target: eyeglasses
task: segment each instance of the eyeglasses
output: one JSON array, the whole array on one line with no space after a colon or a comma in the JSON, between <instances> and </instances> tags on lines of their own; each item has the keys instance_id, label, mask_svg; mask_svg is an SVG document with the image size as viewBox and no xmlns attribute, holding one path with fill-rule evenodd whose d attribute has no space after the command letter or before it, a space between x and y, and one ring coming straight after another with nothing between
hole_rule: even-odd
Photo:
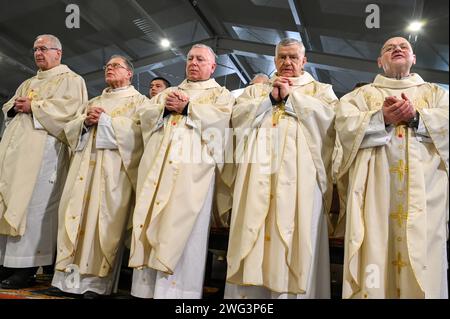
<instances>
[{"instance_id":1,"label":"eyeglasses","mask_svg":"<svg viewBox=\"0 0 450 319\"><path fill-rule=\"evenodd\" d=\"M43 46L39 47L36 47L32 48L32 53L36 53L34 52L40 51L45 54L47 52L50 50L61 50L58 48L50 48Z\"/></svg>"},{"instance_id":2,"label":"eyeglasses","mask_svg":"<svg viewBox=\"0 0 450 319\"><path fill-rule=\"evenodd\" d=\"M408 51L410 48L408 44L406 43L402 43L400 44L392 44L386 45L386 46L382 48L382 54L393 51L398 47L403 51Z\"/></svg>"},{"instance_id":3,"label":"eyeglasses","mask_svg":"<svg viewBox=\"0 0 450 319\"><path fill-rule=\"evenodd\" d=\"M122 65L118 63L110 63L103 66L103 70L107 70L110 66L112 69L116 69L121 68L128 69Z\"/></svg>"}]
</instances>

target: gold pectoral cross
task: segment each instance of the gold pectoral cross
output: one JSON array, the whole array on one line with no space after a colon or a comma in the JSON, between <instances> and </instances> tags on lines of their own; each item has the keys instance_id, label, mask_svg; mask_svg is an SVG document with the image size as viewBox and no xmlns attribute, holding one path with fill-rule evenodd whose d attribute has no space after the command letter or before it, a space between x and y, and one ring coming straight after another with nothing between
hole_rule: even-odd
<instances>
[{"instance_id":1,"label":"gold pectoral cross","mask_svg":"<svg viewBox=\"0 0 450 319\"><path fill-rule=\"evenodd\" d=\"M398 176L400 182L402 181L405 174L407 173L408 169L405 164L403 160L399 160L398 162L398 166L391 167L390 170L391 173L395 173L399 175Z\"/></svg>"},{"instance_id":2,"label":"gold pectoral cross","mask_svg":"<svg viewBox=\"0 0 450 319\"><path fill-rule=\"evenodd\" d=\"M390 214L390 217L397 220L399 227L402 227L403 223L404 220L405 222L408 218L408 214L407 212L403 210L403 205L399 204L401 205L398 205L398 209L397 212L394 212Z\"/></svg>"},{"instance_id":3,"label":"gold pectoral cross","mask_svg":"<svg viewBox=\"0 0 450 319\"><path fill-rule=\"evenodd\" d=\"M284 116L285 112L285 106L284 102L280 102L282 103L277 104L274 111L273 110L272 119L272 123L274 127L278 125L280 118L282 118Z\"/></svg>"}]
</instances>

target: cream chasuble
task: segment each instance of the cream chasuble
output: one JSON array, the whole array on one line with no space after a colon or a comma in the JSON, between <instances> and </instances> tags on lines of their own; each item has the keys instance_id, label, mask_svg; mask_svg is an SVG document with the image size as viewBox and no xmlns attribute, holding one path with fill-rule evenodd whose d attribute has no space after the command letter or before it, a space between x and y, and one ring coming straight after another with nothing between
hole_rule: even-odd
<instances>
[{"instance_id":1,"label":"cream chasuble","mask_svg":"<svg viewBox=\"0 0 450 319\"><path fill-rule=\"evenodd\" d=\"M446 243L448 236L448 102L448 92L436 85L424 82L419 75L413 74L403 80L397 80L378 75L373 83L357 89L343 97L337 109L336 126L343 148L343 160L339 178L348 184L346 215L340 216L341 223L346 222L343 292L343 298L447 298L447 264ZM417 129L402 124L385 127L381 109L384 99L389 96L401 97L404 92L420 115L421 123ZM379 132L375 132L373 123L379 115L381 120Z\"/></svg>"},{"instance_id":2,"label":"cream chasuble","mask_svg":"<svg viewBox=\"0 0 450 319\"><path fill-rule=\"evenodd\" d=\"M3 106L7 126L0 145L0 265L16 268L31 267L53 264L55 254L57 226L57 211L60 197L69 165L69 152L63 130L64 124L73 119L78 111L87 100L87 93L84 80L63 64L46 71L38 71L36 76L22 83L11 100ZM19 97L29 97L31 101L32 114L17 113L12 119L7 116L7 112L13 108L15 99Z\"/></svg>"},{"instance_id":3,"label":"cream chasuble","mask_svg":"<svg viewBox=\"0 0 450 319\"><path fill-rule=\"evenodd\" d=\"M142 269L148 267L172 275L182 255L200 212L204 206L217 169L219 175L223 166L223 143L225 131L228 127L234 98L226 88L220 87L214 79L201 82L190 82L186 80L180 84L178 88L169 88L154 98L149 109L141 114L141 119L145 148L139 168L136 205L133 218L133 231L129 266L135 268ZM187 116L172 114L163 118L164 106L167 94L177 89L181 90L190 97Z\"/></svg>"},{"instance_id":4,"label":"cream chasuble","mask_svg":"<svg viewBox=\"0 0 450 319\"><path fill-rule=\"evenodd\" d=\"M31 101L32 114L18 113L8 124L0 144L0 234L15 236L21 236L25 233L27 218L27 209L36 185L42 163L47 138L55 138L62 142L66 142L63 129L65 124L73 119L76 113L87 99L87 93L84 80L65 65L60 65L46 71L38 71L36 76L27 80L21 84L16 93L2 108L6 118L6 114L14 105L15 99L19 97L29 97ZM67 148L63 146L60 156L64 156L68 160Z\"/></svg>"},{"instance_id":5,"label":"cream chasuble","mask_svg":"<svg viewBox=\"0 0 450 319\"><path fill-rule=\"evenodd\" d=\"M137 113L149 100L132 87L114 90L105 89L101 95L89 101L88 106L95 106L103 108L111 121L113 146L109 147L100 145L100 141L106 140L100 123L90 128L86 133L82 132L86 114L82 114L66 126L65 131L74 154L61 200L59 211L58 245L56 270L64 272L69 265L77 265L80 275L90 275L100 277L107 277L114 268L119 249L123 239L125 229L133 207L137 177L137 170L143 149L141 132Z\"/></svg>"},{"instance_id":6,"label":"cream chasuble","mask_svg":"<svg viewBox=\"0 0 450 319\"><path fill-rule=\"evenodd\" d=\"M274 294L250 294L250 298L283 298L283 294L302 294L308 298L319 296L329 297L329 279L323 295L314 290L321 273L329 274L327 219L326 214L330 206L332 186L331 169L332 155L335 141L334 124L334 104L337 100L331 86L317 82L305 71L299 78L291 78L294 85L286 103L272 107L268 94L272 91L270 86L249 86L238 99L233 112L233 126L236 131L236 156L238 168L235 181L229 243L227 257L228 261L227 282L234 285L264 287ZM247 297L233 292L234 287L229 287L227 298L243 298ZM326 269L322 273L318 268Z\"/></svg>"}]
</instances>

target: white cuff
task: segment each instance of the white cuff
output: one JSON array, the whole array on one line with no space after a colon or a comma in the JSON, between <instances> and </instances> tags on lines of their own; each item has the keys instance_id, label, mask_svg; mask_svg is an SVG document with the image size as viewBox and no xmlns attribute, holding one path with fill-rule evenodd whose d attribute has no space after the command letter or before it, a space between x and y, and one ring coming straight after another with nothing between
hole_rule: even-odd
<instances>
[{"instance_id":1,"label":"white cuff","mask_svg":"<svg viewBox=\"0 0 450 319\"><path fill-rule=\"evenodd\" d=\"M393 129L392 125L387 127L386 128L383 115L382 110L380 110L373 114L371 118L368 126L366 130L365 135L359 149L381 146L386 145L390 140L392 136Z\"/></svg>"},{"instance_id":2,"label":"white cuff","mask_svg":"<svg viewBox=\"0 0 450 319\"><path fill-rule=\"evenodd\" d=\"M91 127L86 127L83 122L83 124L82 133L80 134L78 143L75 149L75 152L80 151L82 151L85 147L89 139L89 137L91 133ZM83 135L83 130L85 130L84 134Z\"/></svg>"},{"instance_id":3,"label":"white cuff","mask_svg":"<svg viewBox=\"0 0 450 319\"><path fill-rule=\"evenodd\" d=\"M157 122L155 126L151 131L151 135L152 134L160 129L164 127L165 123L169 117L168 115L166 118L161 117L163 116L161 114L161 116Z\"/></svg>"},{"instance_id":4,"label":"white cuff","mask_svg":"<svg viewBox=\"0 0 450 319\"><path fill-rule=\"evenodd\" d=\"M192 120L190 116L187 116L186 121L186 126L187 126L194 129L198 128L194 121Z\"/></svg>"},{"instance_id":5,"label":"white cuff","mask_svg":"<svg viewBox=\"0 0 450 319\"><path fill-rule=\"evenodd\" d=\"M97 126L96 142L96 149L118 149L117 143L112 125L111 118L110 116L103 112L100 116Z\"/></svg>"},{"instance_id":6,"label":"white cuff","mask_svg":"<svg viewBox=\"0 0 450 319\"><path fill-rule=\"evenodd\" d=\"M258 107L257 111L256 112L256 117L260 116L260 115L265 113L271 109L272 109L272 105L271 101L269 97L267 97Z\"/></svg>"},{"instance_id":7,"label":"white cuff","mask_svg":"<svg viewBox=\"0 0 450 319\"><path fill-rule=\"evenodd\" d=\"M292 103L290 98L288 98L285 104L285 113L297 119L297 115L293 108Z\"/></svg>"},{"instance_id":8,"label":"white cuff","mask_svg":"<svg viewBox=\"0 0 450 319\"><path fill-rule=\"evenodd\" d=\"M263 101L258 107L257 112L256 110L255 120L253 121L252 128L259 127L266 114L270 111L271 111L273 106L272 105L270 98L269 97Z\"/></svg>"},{"instance_id":9,"label":"white cuff","mask_svg":"<svg viewBox=\"0 0 450 319\"><path fill-rule=\"evenodd\" d=\"M40 123L34 116L32 116L33 120L34 128L37 130L43 130L45 129Z\"/></svg>"},{"instance_id":10,"label":"white cuff","mask_svg":"<svg viewBox=\"0 0 450 319\"><path fill-rule=\"evenodd\" d=\"M418 129L417 127L416 134L419 135L420 135L424 137L428 137L429 138L430 136L428 131L424 124L424 123L421 117L419 119Z\"/></svg>"},{"instance_id":11,"label":"white cuff","mask_svg":"<svg viewBox=\"0 0 450 319\"><path fill-rule=\"evenodd\" d=\"M382 111L383 110L380 110L373 114L371 118L368 126L366 130L366 135L377 134L378 134L382 133L386 131L386 126L384 121L384 117Z\"/></svg>"}]
</instances>

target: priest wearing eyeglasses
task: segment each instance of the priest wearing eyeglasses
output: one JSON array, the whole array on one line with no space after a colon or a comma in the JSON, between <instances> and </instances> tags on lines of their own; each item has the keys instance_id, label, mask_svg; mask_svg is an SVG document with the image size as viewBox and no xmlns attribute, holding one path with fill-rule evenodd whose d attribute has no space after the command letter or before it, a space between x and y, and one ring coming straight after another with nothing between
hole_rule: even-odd
<instances>
[{"instance_id":1,"label":"priest wearing eyeglasses","mask_svg":"<svg viewBox=\"0 0 450 319\"><path fill-rule=\"evenodd\" d=\"M6 128L0 146L0 286L4 289L17 289L33 285L38 267L52 264L55 256L58 205L68 168L69 154L64 128L65 124L72 120L87 100L87 93L84 80L65 65L61 64L62 48L60 41L54 35L41 35L36 38L33 49L35 63L38 69L37 74L20 85L15 94L3 107L6 123Z\"/></svg>"},{"instance_id":2,"label":"priest wearing eyeglasses","mask_svg":"<svg viewBox=\"0 0 450 319\"><path fill-rule=\"evenodd\" d=\"M346 215L340 216L346 226L343 289L343 298L387 298L391 299L404 298L448 298L447 275L448 208L449 146L449 96L447 91L436 84L426 82L417 74L410 71L417 60L410 43L401 36L386 40L381 50L377 65L384 71L375 77L374 81L351 92L341 98L336 114L336 129L343 147L343 159L338 178L348 185L346 194L347 200Z\"/></svg>"},{"instance_id":3,"label":"priest wearing eyeglasses","mask_svg":"<svg viewBox=\"0 0 450 319\"><path fill-rule=\"evenodd\" d=\"M84 295L85 299L111 294L118 273L125 232L133 206L137 175L137 169L143 148L139 122L136 115L140 108L149 100L131 85L133 74L133 65L126 57L114 55L105 66L105 81L108 86L101 95L90 100L85 111L67 125L65 129L71 149L74 153L60 204L56 269L52 285L66 292Z\"/></svg>"}]
</instances>

